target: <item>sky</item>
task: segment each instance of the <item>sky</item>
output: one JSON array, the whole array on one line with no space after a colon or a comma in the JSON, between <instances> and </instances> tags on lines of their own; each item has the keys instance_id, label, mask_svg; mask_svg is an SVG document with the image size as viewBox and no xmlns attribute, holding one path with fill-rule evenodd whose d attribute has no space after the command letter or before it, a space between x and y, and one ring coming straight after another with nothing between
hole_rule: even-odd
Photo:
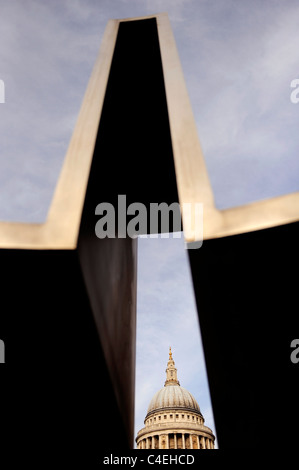
<instances>
[{"instance_id":1,"label":"sky","mask_svg":"<svg viewBox=\"0 0 299 470\"><path fill-rule=\"evenodd\" d=\"M5 103L0 102L0 221L43 222L46 218L52 196L91 72L96 59L106 25L109 19L134 17L167 12L173 29L200 140L215 198L216 206L221 209L299 190L298 125L299 105L291 102L291 82L299 77L299 4L298 0L181 0L0 0L0 79L5 86ZM136 420L141 423L152 394L164 385L168 346L172 346L180 381L197 399L208 425L213 427L212 413L209 401L203 356L193 357L192 351L200 340L186 255L179 240L139 239L138 298L137 379ZM147 322L143 338L140 323Z\"/></svg>"},{"instance_id":2,"label":"sky","mask_svg":"<svg viewBox=\"0 0 299 470\"><path fill-rule=\"evenodd\" d=\"M291 81L299 77L299 0L253 0L249 3L245 0L111 0L52 0L48 2L37 0L0 0L0 79L5 83L5 103L0 103L0 220L39 222L45 220L62 163L107 22L110 18L124 18L166 12L169 16L177 45L201 143L215 197L216 206L220 209L299 190L299 160L297 154L299 139L297 128L299 105L291 102Z\"/></svg>"},{"instance_id":3,"label":"sky","mask_svg":"<svg viewBox=\"0 0 299 470\"><path fill-rule=\"evenodd\" d=\"M194 397L198 403L205 420L205 425L211 428L215 435L216 433L203 352L196 305L192 284L192 279L188 259L188 255L182 234L176 231L176 239L170 233L168 238L138 237L138 250L137 325L137 344L135 419L135 437L140 429L144 427L144 420L151 399L157 391L164 387L166 376L165 372L169 356L169 347L171 347L180 385L189 391Z\"/></svg>"}]
</instances>

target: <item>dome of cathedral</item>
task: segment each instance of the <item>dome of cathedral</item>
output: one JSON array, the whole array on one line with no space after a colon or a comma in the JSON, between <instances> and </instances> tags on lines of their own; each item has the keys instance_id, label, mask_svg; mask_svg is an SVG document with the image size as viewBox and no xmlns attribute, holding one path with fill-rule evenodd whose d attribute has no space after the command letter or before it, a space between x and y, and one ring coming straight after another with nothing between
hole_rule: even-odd
<instances>
[{"instance_id":1,"label":"dome of cathedral","mask_svg":"<svg viewBox=\"0 0 299 470\"><path fill-rule=\"evenodd\" d=\"M200 413L200 408L197 402L191 393L184 388L179 385L168 385L159 390L153 397L150 403L147 411L147 415L155 411L159 411L161 409L171 408L174 409L182 409L186 410L193 411Z\"/></svg>"},{"instance_id":2,"label":"dome of cathedral","mask_svg":"<svg viewBox=\"0 0 299 470\"><path fill-rule=\"evenodd\" d=\"M169 360L167 364L165 385L154 395L149 405L147 412L147 416L155 412L162 410L166 411L168 409L184 410L197 413L201 415L200 409L198 403L190 392L181 386L177 378L177 371L172 355L171 349L170 347Z\"/></svg>"},{"instance_id":3,"label":"dome of cathedral","mask_svg":"<svg viewBox=\"0 0 299 470\"><path fill-rule=\"evenodd\" d=\"M148 407L147 414L144 421L145 427L138 431L136 439L137 449L213 449L215 438L211 429L204 425L204 419L197 402L191 393L180 385L177 376L177 371L170 347L169 352L169 358L166 370L166 378L164 386L152 398Z\"/></svg>"}]
</instances>

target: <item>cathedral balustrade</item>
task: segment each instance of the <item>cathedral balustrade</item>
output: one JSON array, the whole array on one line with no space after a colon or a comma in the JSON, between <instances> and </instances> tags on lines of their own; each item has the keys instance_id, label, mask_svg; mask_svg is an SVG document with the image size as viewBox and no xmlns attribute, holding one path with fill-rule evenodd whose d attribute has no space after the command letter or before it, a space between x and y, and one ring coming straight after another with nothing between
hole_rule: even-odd
<instances>
[{"instance_id":1,"label":"cathedral balustrade","mask_svg":"<svg viewBox=\"0 0 299 470\"><path fill-rule=\"evenodd\" d=\"M191 423L189 425L179 426L173 424L165 423L166 424L148 426L141 429L137 434L137 439L140 439L144 435L151 435L156 432L171 431L179 433L187 433L194 432L194 434L201 433L199 434L209 439L213 434L211 429L205 426L201 425L195 428Z\"/></svg>"}]
</instances>

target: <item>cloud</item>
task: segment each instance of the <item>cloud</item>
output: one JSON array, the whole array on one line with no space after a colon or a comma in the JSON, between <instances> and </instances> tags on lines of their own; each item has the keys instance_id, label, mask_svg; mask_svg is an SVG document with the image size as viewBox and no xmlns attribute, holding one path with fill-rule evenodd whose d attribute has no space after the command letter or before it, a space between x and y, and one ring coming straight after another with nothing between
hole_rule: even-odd
<instances>
[{"instance_id":1,"label":"cloud","mask_svg":"<svg viewBox=\"0 0 299 470\"><path fill-rule=\"evenodd\" d=\"M223 208L274 195L298 190L299 161L297 155L299 140L297 129L298 108L290 102L290 81L298 76L298 2L290 0L283 2L265 0L216 2L188 0L119 1L73 0L42 2L29 0L25 2L5 2L1 7L0 79L5 81L6 103L0 106L0 171L1 177L0 206L0 219L39 222L45 218L64 157L107 21L111 18L121 18L147 15L167 11L169 16L176 40L213 189L218 207Z\"/></svg>"},{"instance_id":2,"label":"cloud","mask_svg":"<svg viewBox=\"0 0 299 470\"><path fill-rule=\"evenodd\" d=\"M1 78L5 81L6 95L6 103L0 107L1 124L0 128L1 182L0 205L0 219L39 222L45 219L47 211L58 176L99 46L102 32L105 25L98 14L98 23L90 18L90 13L78 22L78 10L67 8L68 4L53 1L49 4L33 1L24 3L18 2L7 2L2 9L0 21L2 33L0 48L1 60ZM90 10L86 4L86 11Z\"/></svg>"},{"instance_id":3,"label":"cloud","mask_svg":"<svg viewBox=\"0 0 299 470\"><path fill-rule=\"evenodd\" d=\"M211 5L201 1L191 21L182 23L178 28L174 26L181 59L197 125L199 135L218 207L223 208L299 190L298 179L293 178L299 171L299 161L297 157L299 138L296 126L298 118L298 109L290 104L290 81L298 75L298 25L299 5L295 2L264 2L256 1L250 3L230 1Z\"/></svg>"}]
</instances>

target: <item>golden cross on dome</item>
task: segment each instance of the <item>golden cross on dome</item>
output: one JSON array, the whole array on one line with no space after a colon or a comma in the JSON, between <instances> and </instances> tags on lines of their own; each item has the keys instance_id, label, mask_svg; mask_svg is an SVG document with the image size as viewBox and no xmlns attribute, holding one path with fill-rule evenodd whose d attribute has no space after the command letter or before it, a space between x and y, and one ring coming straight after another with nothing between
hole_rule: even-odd
<instances>
[{"instance_id":1,"label":"golden cross on dome","mask_svg":"<svg viewBox=\"0 0 299 470\"><path fill-rule=\"evenodd\" d=\"M169 347L169 360L172 360L172 354L171 347Z\"/></svg>"}]
</instances>

